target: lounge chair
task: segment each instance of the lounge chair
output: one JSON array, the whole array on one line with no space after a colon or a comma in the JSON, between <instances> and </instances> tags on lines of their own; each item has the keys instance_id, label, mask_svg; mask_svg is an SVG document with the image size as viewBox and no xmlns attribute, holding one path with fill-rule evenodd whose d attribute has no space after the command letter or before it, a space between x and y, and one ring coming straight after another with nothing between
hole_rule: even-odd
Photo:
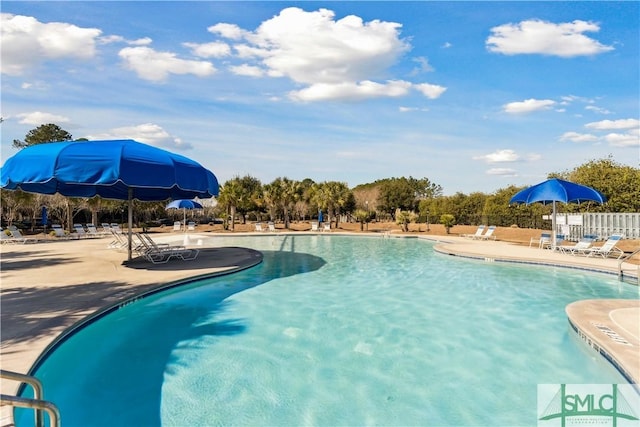
<instances>
[{"instance_id":1,"label":"lounge chair","mask_svg":"<svg viewBox=\"0 0 640 427\"><path fill-rule=\"evenodd\" d=\"M109 248L118 249L128 247L128 239L124 235L122 230L118 224L113 223L109 225L109 230L113 239L108 246Z\"/></svg>"},{"instance_id":2,"label":"lounge chair","mask_svg":"<svg viewBox=\"0 0 640 427\"><path fill-rule=\"evenodd\" d=\"M574 255L583 253L590 248L594 240L593 238L584 237L578 242L572 246L558 246L558 248L562 253Z\"/></svg>"},{"instance_id":3,"label":"lounge chair","mask_svg":"<svg viewBox=\"0 0 640 427\"><path fill-rule=\"evenodd\" d=\"M7 243L15 243L15 242L12 237L10 232L8 230L2 229L0 231L0 243L4 244Z\"/></svg>"},{"instance_id":4,"label":"lounge chair","mask_svg":"<svg viewBox=\"0 0 640 427\"><path fill-rule=\"evenodd\" d=\"M196 226L195 222L191 221L189 222L188 223L188 228L186 229L190 230L194 231Z\"/></svg>"},{"instance_id":5,"label":"lounge chair","mask_svg":"<svg viewBox=\"0 0 640 427\"><path fill-rule=\"evenodd\" d=\"M555 249L553 246L553 242L551 238L551 236L548 241L546 241L541 243L541 248L544 249L554 249L560 251L561 246L563 243L565 239L565 235L563 234L556 234L556 236Z\"/></svg>"},{"instance_id":6,"label":"lounge chair","mask_svg":"<svg viewBox=\"0 0 640 427\"><path fill-rule=\"evenodd\" d=\"M85 238L89 237L88 233L87 233L82 224L77 223L72 225L77 235L77 238Z\"/></svg>"},{"instance_id":7,"label":"lounge chair","mask_svg":"<svg viewBox=\"0 0 640 427\"><path fill-rule=\"evenodd\" d=\"M134 233L134 236L138 239L139 243L135 248L135 251L148 261L154 264L166 263L172 258L177 258L184 261L193 260L198 256L200 250L194 249L189 249L183 246L173 246L156 243L151 237L144 233Z\"/></svg>"},{"instance_id":8,"label":"lounge chair","mask_svg":"<svg viewBox=\"0 0 640 427\"><path fill-rule=\"evenodd\" d=\"M487 240L491 239L496 240L496 236L494 235L493 234L496 228L496 226L489 226L485 234L481 235L475 239L483 240Z\"/></svg>"},{"instance_id":9,"label":"lounge chair","mask_svg":"<svg viewBox=\"0 0 640 427\"><path fill-rule=\"evenodd\" d=\"M330 232L331 230L330 226L331 226L330 222L326 222L328 223L323 223L323 232Z\"/></svg>"},{"instance_id":10,"label":"lounge chair","mask_svg":"<svg viewBox=\"0 0 640 427\"><path fill-rule=\"evenodd\" d=\"M276 232L275 224L273 222L269 222L268 224L268 228L269 232Z\"/></svg>"},{"instance_id":11,"label":"lounge chair","mask_svg":"<svg viewBox=\"0 0 640 427\"><path fill-rule=\"evenodd\" d=\"M8 229L11 235L11 238L14 242L19 243L35 243L39 241L39 239L30 237L27 237L23 236L19 229L15 226L13 225L9 225Z\"/></svg>"},{"instance_id":12,"label":"lounge chair","mask_svg":"<svg viewBox=\"0 0 640 427\"><path fill-rule=\"evenodd\" d=\"M620 259L624 254L622 250L616 247L617 243L624 237L620 234L612 234L601 247L593 247L588 249L583 252L586 256L594 256L598 255L606 258L612 255L616 257L616 259Z\"/></svg>"},{"instance_id":13,"label":"lounge chair","mask_svg":"<svg viewBox=\"0 0 640 427\"><path fill-rule=\"evenodd\" d=\"M261 223L257 222L259 223L255 223L255 231L258 232L264 232L264 230Z\"/></svg>"},{"instance_id":14,"label":"lounge chair","mask_svg":"<svg viewBox=\"0 0 640 427\"><path fill-rule=\"evenodd\" d=\"M173 227L173 231L180 231L181 229L181 222L177 221L175 221Z\"/></svg>"},{"instance_id":15,"label":"lounge chair","mask_svg":"<svg viewBox=\"0 0 640 427\"><path fill-rule=\"evenodd\" d=\"M95 225L93 224L86 224L87 234L91 237L104 237L111 234L109 231L99 231Z\"/></svg>"},{"instance_id":16,"label":"lounge chair","mask_svg":"<svg viewBox=\"0 0 640 427\"><path fill-rule=\"evenodd\" d=\"M473 234L462 234L462 237L469 238L473 239L478 238L482 235L486 227L485 225L479 225L475 233Z\"/></svg>"},{"instance_id":17,"label":"lounge chair","mask_svg":"<svg viewBox=\"0 0 640 427\"><path fill-rule=\"evenodd\" d=\"M318 222L314 221L312 222L311 223L311 231L314 232L318 232L319 230L318 226Z\"/></svg>"},{"instance_id":18,"label":"lounge chair","mask_svg":"<svg viewBox=\"0 0 640 427\"><path fill-rule=\"evenodd\" d=\"M545 245L549 245L551 241L551 233L543 232L540 236L539 238L532 237L530 240L529 248L530 247L535 243L537 244L539 248L543 248Z\"/></svg>"},{"instance_id":19,"label":"lounge chair","mask_svg":"<svg viewBox=\"0 0 640 427\"><path fill-rule=\"evenodd\" d=\"M66 234L64 230L60 224L52 224L51 226L51 230L52 230L56 239L63 239L67 240L72 238L70 235Z\"/></svg>"}]
</instances>

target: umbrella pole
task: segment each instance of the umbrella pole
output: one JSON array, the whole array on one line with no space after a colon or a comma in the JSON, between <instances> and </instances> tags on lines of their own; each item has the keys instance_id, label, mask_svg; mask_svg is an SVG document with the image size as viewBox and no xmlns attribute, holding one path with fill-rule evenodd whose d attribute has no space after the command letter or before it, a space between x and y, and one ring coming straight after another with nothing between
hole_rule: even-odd
<instances>
[{"instance_id":1,"label":"umbrella pole","mask_svg":"<svg viewBox=\"0 0 640 427\"><path fill-rule=\"evenodd\" d=\"M185 234L187 232L186 215L186 208L183 208L183 224Z\"/></svg>"},{"instance_id":2,"label":"umbrella pole","mask_svg":"<svg viewBox=\"0 0 640 427\"><path fill-rule=\"evenodd\" d=\"M557 238L556 233L556 202L555 200L551 203L553 204L552 215L552 250L554 250L555 252L557 240L555 239Z\"/></svg>"},{"instance_id":3,"label":"umbrella pole","mask_svg":"<svg viewBox=\"0 0 640 427\"><path fill-rule=\"evenodd\" d=\"M132 188L129 188L128 193L128 261L131 261L132 257L132 222L133 224L132 215Z\"/></svg>"}]
</instances>

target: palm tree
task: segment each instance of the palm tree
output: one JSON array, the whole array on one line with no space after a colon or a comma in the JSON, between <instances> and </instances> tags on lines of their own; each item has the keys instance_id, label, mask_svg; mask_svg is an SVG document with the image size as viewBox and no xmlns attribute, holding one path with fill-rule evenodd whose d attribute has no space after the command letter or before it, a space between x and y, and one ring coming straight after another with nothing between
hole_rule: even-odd
<instances>
[{"instance_id":1,"label":"palm tree","mask_svg":"<svg viewBox=\"0 0 640 427\"><path fill-rule=\"evenodd\" d=\"M235 230L235 224L236 208L241 200L243 192L239 177L228 181L220 188L218 199L218 203L227 209L227 213L230 215L231 221L231 230Z\"/></svg>"}]
</instances>

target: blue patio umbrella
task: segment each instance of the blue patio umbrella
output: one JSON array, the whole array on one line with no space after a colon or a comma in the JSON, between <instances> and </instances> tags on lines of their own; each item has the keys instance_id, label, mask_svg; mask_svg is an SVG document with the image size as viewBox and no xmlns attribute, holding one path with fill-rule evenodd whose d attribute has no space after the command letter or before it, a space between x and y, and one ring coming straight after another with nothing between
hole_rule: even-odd
<instances>
[{"instance_id":1,"label":"blue patio umbrella","mask_svg":"<svg viewBox=\"0 0 640 427\"><path fill-rule=\"evenodd\" d=\"M218 194L218 181L213 173L189 158L158 148L132 140L107 140L103 141L72 141L40 144L24 148L6 161L1 170L0 188L10 190L20 189L27 192L47 194L59 194L71 197L92 197L98 195L106 199L128 200L129 244L127 259L131 259L132 217L132 200L159 201L170 199L209 198Z\"/></svg>"},{"instance_id":2,"label":"blue patio umbrella","mask_svg":"<svg viewBox=\"0 0 640 427\"><path fill-rule=\"evenodd\" d=\"M321 223L323 222L323 214L322 210L319 210L318 217L318 222Z\"/></svg>"},{"instance_id":3,"label":"blue patio umbrella","mask_svg":"<svg viewBox=\"0 0 640 427\"><path fill-rule=\"evenodd\" d=\"M536 203L540 203L547 204L552 203L553 207L552 214L552 246L555 250L556 244L556 202L571 203L579 203L585 201L595 201L601 203L606 202L606 197L596 190L590 187L567 181L555 178L553 178L522 190L514 195L510 200L510 203L523 203L527 204Z\"/></svg>"},{"instance_id":4,"label":"blue patio umbrella","mask_svg":"<svg viewBox=\"0 0 640 427\"><path fill-rule=\"evenodd\" d=\"M44 228L46 234L46 227L48 223L48 212L46 206L42 206L41 213L41 221Z\"/></svg>"},{"instance_id":5,"label":"blue patio umbrella","mask_svg":"<svg viewBox=\"0 0 640 427\"><path fill-rule=\"evenodd\" d=\"M168 204L165 208L168 209L183 209L183 223L186 232L186 210L197 209L202 209L203 207L198 201L192 200L178 199L180 200L175 200Z\"/></svg>"}]
</instances>

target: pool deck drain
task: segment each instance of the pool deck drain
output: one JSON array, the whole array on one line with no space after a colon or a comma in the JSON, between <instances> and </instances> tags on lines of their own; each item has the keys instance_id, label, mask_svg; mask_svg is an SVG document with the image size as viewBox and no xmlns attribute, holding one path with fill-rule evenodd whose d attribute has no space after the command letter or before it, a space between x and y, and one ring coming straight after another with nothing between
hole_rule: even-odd
<instances>
[{"instance_id":1,"label":"pool deck drain","mask_svg":"<svg viewBox=\"0 0 640 427\"><path fill-rule=\"evenodd\" d=\"M0 368L26 374L42 352L62 332L84 318L110 305L163 286L167 283L204 275L223 274L239 270L260 262L256 251L235 247L215 247L215 233L193 234L189 241L202 251L195 261L172 261L166 264L154 265L136 260L126 265L126 253L107 248L108 238L5 245L0 246L0 299L1 321ZM618 366L624 374L635 383L640 382L640 300L587 300L570 304L566 311L570 324L589 346ZM427 239L436 241L436 252L490 262L512 262L565 267L614 274L618 272L618 260L569 255L498 241L478 241L452 236L428 236ZM182 235L168 233L155 238L160 242L184 244ZM7 406L0 409L0 426L12 426L11 412ZM14 394L18 383L1 380L0 391L4 394ZM301 235L305 233L296 232L290 234ZM377 238L389 238L386 234Z\"/></svg>"}]
</instances>

